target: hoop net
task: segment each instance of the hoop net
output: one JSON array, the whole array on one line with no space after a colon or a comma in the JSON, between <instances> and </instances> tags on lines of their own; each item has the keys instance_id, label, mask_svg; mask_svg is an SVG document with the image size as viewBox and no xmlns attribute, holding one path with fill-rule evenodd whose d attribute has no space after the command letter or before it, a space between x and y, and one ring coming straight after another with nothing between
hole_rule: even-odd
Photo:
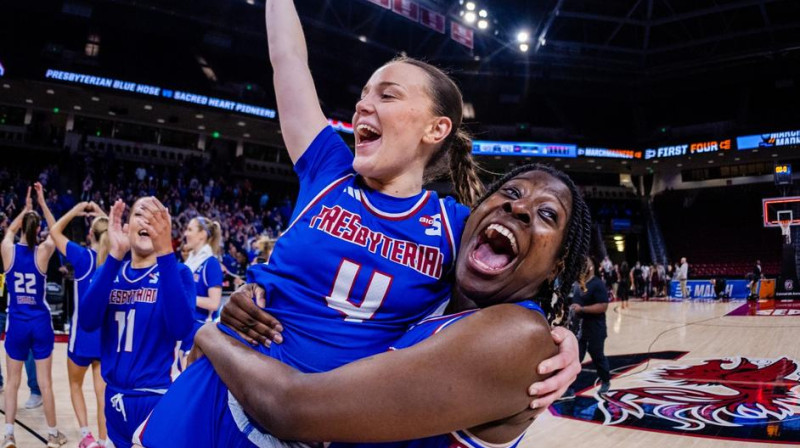
<instances>
[{"instance_id":1,"label":"hoop net","mask_svg":"<svg viewBox=\"0 0 800 448\"><path fill-rule=\"evenodd\" d=\"M791 244L791 234L790 230L792 223L793 219L793 215L791 211L782 211L778 213L778 223L781 229L781 232L785 240L785 244Z\"/></svg>"}]
</instances>

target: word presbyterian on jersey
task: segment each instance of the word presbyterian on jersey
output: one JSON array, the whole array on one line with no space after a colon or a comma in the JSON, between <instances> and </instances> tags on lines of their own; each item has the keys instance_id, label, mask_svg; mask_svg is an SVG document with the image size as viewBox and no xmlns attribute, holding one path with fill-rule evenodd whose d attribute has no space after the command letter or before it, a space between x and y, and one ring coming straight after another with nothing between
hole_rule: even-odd
<instances>
[{"instance_id":1,"label":"word presbyterian on jersey","mask_svg":"<svg viewBox=\"0 0 800 448\"><path fill-rule=\"evenodd\" d=\"M442 274L443 256L438 247L427 246L408 241L395 239L361 225L361 215L344 209L340 206L329 207L323 206L322 210L312 218L309 227L320 230L332 236L368 249L372 253L379 253L383 257L393 262L410 268L422 274L439 280Z\"/></svg>"}]
</instances>

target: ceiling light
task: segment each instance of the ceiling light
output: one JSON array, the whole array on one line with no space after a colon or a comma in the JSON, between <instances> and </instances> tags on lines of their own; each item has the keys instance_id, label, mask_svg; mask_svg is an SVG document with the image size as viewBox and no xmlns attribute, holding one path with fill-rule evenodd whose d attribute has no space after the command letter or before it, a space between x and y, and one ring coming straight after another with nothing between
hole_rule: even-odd
<instances>
[{"instance_id":1,"label":"ceiling light","mask_svg":"<svg viewBox=\"0 0 800 448\"><path fill-rule=\"evenodd\" d=\"M52 89L47 89L46 92L47 94L52 95L54 94L54 90Z\"/></svg>"},{"instance_id":2,"label":"ceiling light","mask_svg":"<svg viewBox=\"0 0 800 448\"><path fill-rule=\"evenodd\" d=\"M740 157L735 157L734 161L735 160L736 161L740 161Z\"/></svg>"},{"instance_id":3,"label":"ceiling light","mask_svg":"<svg viewBox=\"0 0 800 448\"><path fill-rule=\"evenodd\" d=\"M250 134L248 133L244 133L243 136L245 138L250 138Z\"/></svg>"},{"instance_id":4,"label":"ceiling light","mask_svg":"<svg viewBox=\"0 0 800 448\"><path fill-rule=\"evenodd\" d=\"M564 167L565 169L569 169L570 167L570 165L569 164L565 164Z\"/></svg>"},{"instance_id":5,"label":"ceiling light","mask_svg":"<svg viewBox=\"0 0 800 448\"><path fill-rule=\"evenodd\" d=\"M110 111L107 113L111 116L116 116L116 113L114 111Z\"/></svg>"},{"instance_id":6,"label":"ceiling light","mask_svg":"<svg viewBox=\"0 0 800 448\"><path fill-rule=\"evenodd\" d=\"M684 165L682 163L678 163L677 166L677 167L681 167Z\"/></svg>"},{"instance_id":7,"label":"ceiling light","mask_svg":"<svg viewBox=\"0 0 800 448\"><path fill-rule=\"evenodd\" d=\"M488 28L488 21L481 19L483 20L479 20L477 25L479 29L483 30Z\"/></svg>"},{"instance_id":8,"label":"ceiling light","mask_svg":"<svg viewBox=\"0 0 800 448\"><path fill-rule=\"evenodd\" d=\"M480 56L479 55L475 55L477 56L474 56L474 61L476 61L476 62L481 60Z\"/></svg>"},{"instance_id":9,"label":"ceiling light","mask_svg":"<svg viewBox=\"0 0 800 448\"><path fill-rule=\"evenodd\" d=\"M202 114L196 114L195 116L197 117L195 118L202 119L204 118L204 115Z\"/></svg>"},{"instance_id":10,"label":"ceiling light","mask_svg":"<svg viewBox=\"0 0 800 448\"><path fill-rule=\"evenodd\" d=\"M522 31L517 34L517 41L521 43L525 43L529 41L530 37L528 33L529 32Z\"/></svg>"},{"instance_id":11,"label":"ceiling light","mask_svg":"<svg viewBox=\"0 0 800 448\"><path fill-rule=\"evenodd\" d=\"M92 99L91 100L96 102L100 101L100 98L95 96L94 96L90 98Z\"/></svg>"},{"instance_id":12,"label":"ceiling light","mask_svg":"<svg viewBox=\"0 0 800 448\"><path fill-rule=\"evenodd\" d=\"M3 84L3 88L8 89L10 89L11 86L9 84L5 83Z\"/></svg>"},{"instance_id":13,"label":"ceiling light","mask_svg":"<svg viewBox=\"0 0 800 448\"><path fill-rule=\"evenodd\" d=\"M255 1L253 0L246 0L246 3L250 5L254 5L255 3Z\"/></svg>"},{"instance_id":14,"label":"ceiling light","mask_svg":"<svg viewBox=\"0 0 800 448\"><path fill-rule=\"evenodd\" d=\"M152 105L144 105L144 109L147 110L151 110L153 109Z\"/></svg>"},{"instance_id":15,"label":"ceiling light","mask_svg":"<svg viewBox=\"0 0 800 448\"><path fill-rule=\"evenodd\" d=\"M470 11L465 13L464 18L467 23L473 23L476 21L477 17L477 16L474 12Z\"/></svg>"},{"instance_id":16,"label":"ceiling light","mask_svg":"<svg viewBox=\"0 0 800 448\"><path fill-rule=\"evenodd\" d=\"M484 9L483 9L479 11L479 17L484 18L488 17L488 12Z\"/></svg>"},{"instance_id":17,"label":"ceiling light","mask_svg":"<svg viewBox=\"0 0 800 448\"><path fill-rule=\"evenodd\" d=\"M240 121L236 123L238 124L236 125L243 127L247 124L246 123L242 121Z\"/></svg>"},{"instance_id":18,"label":"ceiling light","mask_svg":"<svg viewBox=\"0 0 800 448\"><path fill-rule=\"evenodd\" d=\"M520 51L525 52L527 52L529 49L529 45L525 43L521 43L519 47Z\"/></svg>"},{"instance_id":19,"label":"ceiling light","mask_svg":"<svg viewBox=\"0 0 800 448\"><path fill-rule=\"evenodd\" d=\"M161 124L165 123L165 119L161 118L160 118L156 120L158 121L157 122Z\"/></svg>"},{"instance_id":20,"label":"ceiling light","mask_svg":"<svg viewBox=\"0 0 800 448\"><path fill-rule=\"evenodd\" d=\"M72 107L74 108L73 109L78 111L82 110L81 106L77 105L76 105Z\"/></svg>"},{"instance_id":21,"label":"ceiling light","mask_svg":"<svg viewBox=\"0 0 800 448\"><path fill-rule=\"evenodd\" d=\"M774 153L771 155L773 158L778 157L778 154Z\"/></svg>"},{"instance_id":22,"label":"ceiling light","mask_svg":"<svg viewBox=\"0 0 800 448\"><path fill-rule=\"evenodd\" d=\"M366 43L367 41L367 37L364 35L360 35L358 39L363 43Z\"/></svg>"},{"instance_id":23,"label":"ceiling light","mask_svg":"<svg viewBox=\"0 0 800 448\"><path fill-rule=\"evenodd\" d=\"M466 9L469 11L473 11L477 8L476 7L475 3L470 1L466 3Z\"/></svg>"},{"instance_id":24,"label":"ceiling light","mask_svg":"<svg viewBox=\"0 0 800 448\"><path fill-rule=\"evenodd\" d=\"M709 164L713 164L714 162L714 160L709 160L708 162Z\"/></svg>"},{"instance_id":25,"label":"ceiling light","mask_svg":"<svg viewBox=\"0 0 800 448\"><path fill-rule=\"evenodd\" d=\"M25 102L29 104L32 104L33 102L33 100L31 99L26 99Z\"/></svg>"},{"instance_id":26,"label":"ceiling light","mask_svg":"<svg viewBox=\"0 0 800 448\"><path fill-rule=\"evenodd\" d=\"M204 130L207 128L204 125L200 125L196 128L199 130Z\"/></svg>"}]
</instances>

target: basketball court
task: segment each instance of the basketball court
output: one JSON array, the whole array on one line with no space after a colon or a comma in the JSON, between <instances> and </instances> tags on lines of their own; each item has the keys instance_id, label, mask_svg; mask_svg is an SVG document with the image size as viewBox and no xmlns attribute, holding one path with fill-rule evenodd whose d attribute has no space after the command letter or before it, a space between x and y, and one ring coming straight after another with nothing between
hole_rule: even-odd
<instances>
[{"instance_id":1,"label":"basketball court","mask_svg":"<svg viewBox=\"0 0 800 448\"><path fill-rule=\"evenodd\" d=\"M560 401L535 422L521 444L522 448L567 446L576 448L619 447L740 447L782 444L800 444L800 345L796 343L800 328L800 308L797 303L767 300L751 303L741 300L722 302L703 300L675 302L648 302L632 300L628 309L622 310L617 302L611 304L607 313L608 334L606 349L613 371L611 391L607 397L628 405L614 407L614 400L597 398L592 363L584 364L575 400ZM70 401L66 373L66 344L56 343L53 376L59 427L69 438L69 444L78 444L79 432ZM17 419L20 425L16 432L19 447L44 446L46 431L43 411L40 407L32 410L19 409ZM90 417L95 413L92 387L88 377L83 386ZM19 396L21 404L27 399L29 392L23 381ZM96 435L96 421L91 426Z\"/></svg>"}]
</instances>

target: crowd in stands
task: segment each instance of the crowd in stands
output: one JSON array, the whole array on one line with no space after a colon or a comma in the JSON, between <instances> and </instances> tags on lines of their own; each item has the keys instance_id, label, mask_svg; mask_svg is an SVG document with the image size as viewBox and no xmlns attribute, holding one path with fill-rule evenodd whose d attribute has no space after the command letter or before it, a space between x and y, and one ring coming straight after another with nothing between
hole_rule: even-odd
<instances>
[{"instance_id":1,"label":"crowd in stands","mask_svg":"<svg viewBox=\"0 0 800 448\"><path fill-rule=\"evenodd\" d=\"M177 250L181 244L183 230L193 217L202 216L220 223L222 231L222 243L223 263L231 274L243 274L247 266L259 256L266 241L275 239L286 226L291 216L293 204L288 195L282 196L255 188L248 179L231 179L221 175L204 174L212 171L202 159L190 160L179 166L162 166L138 164L85 154L79 159L65 160L61 163L37 166L34 162L4 164L0 169L0 209L8 217L14 217L19 211L31 179L38 180L45 188L48 204L55 216L61 216L80 201L92 201L107 211L115 199L120 198L130 205L140 196L156 196L171 211L173 230L173 245ZM86 222L73 228L75 240L81 241L86 236Z\"/></svg>"}]
</instances>

